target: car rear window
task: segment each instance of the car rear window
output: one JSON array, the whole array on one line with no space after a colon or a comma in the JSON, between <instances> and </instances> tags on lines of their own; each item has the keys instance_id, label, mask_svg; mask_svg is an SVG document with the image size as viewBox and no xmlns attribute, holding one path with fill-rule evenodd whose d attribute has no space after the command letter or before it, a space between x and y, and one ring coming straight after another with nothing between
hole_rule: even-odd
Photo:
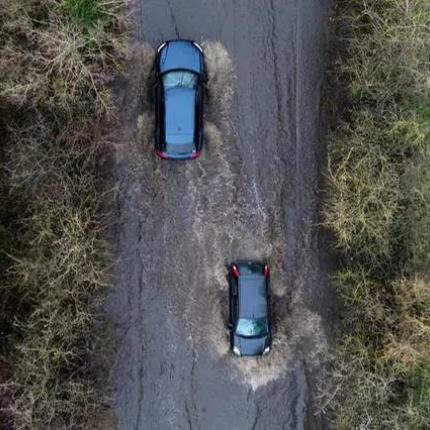
<instances>
[{"instance_id":1,"label":"car rear window","mask_svg":"<svg viewBox=\"0 0 430 430\"><path fill-rule=\"evenodd\" d=\"M240 273L245 276L257 274L262 274L263 272L263 267L261 263L248 263L246 264L239 264Z\"/></svg>"},{"instance_id":2,"label":"car rear window","mask_svg":"<svg viewBox=\"0 0 430 430\"><path fill-rule=\"evenodd\" d=\"M196 149L195 146L193 142L185 143L171 143L167 142L166 145L166 152L170 154L174 154L179 155L181 154L190 153ZM192 138L192 136L189 137Z\"/></svg>"}]
</instances>

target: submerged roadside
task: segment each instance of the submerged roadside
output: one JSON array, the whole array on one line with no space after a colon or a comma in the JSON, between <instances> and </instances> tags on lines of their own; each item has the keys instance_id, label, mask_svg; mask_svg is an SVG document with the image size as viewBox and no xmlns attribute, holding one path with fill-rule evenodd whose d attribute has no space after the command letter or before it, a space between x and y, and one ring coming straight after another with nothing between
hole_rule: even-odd
<instances>
[{"instance_id":1,"label":"submerged roadside","mask_svg":"<svg viewBox=\"0 0 430 430\"><path fill-rule=\"evenodd\" d=\"M103 298L106 279L105 229L107 219L102 213L101 203L106 189L101 177L100 160L106 149L104 126L114 112L109 86L123 59L122 37L125 31L121 21L120 1L47 0L42 2L7 0L0 5L0 126L2 137L0 207L0 322L2 338L0 349L0 428L5 429L59 429L95 428L94 419L103 409L107 381L105 373L99 371L102 343L100 339L101 310L98 302Z\"/></svg>"}]
</instances>

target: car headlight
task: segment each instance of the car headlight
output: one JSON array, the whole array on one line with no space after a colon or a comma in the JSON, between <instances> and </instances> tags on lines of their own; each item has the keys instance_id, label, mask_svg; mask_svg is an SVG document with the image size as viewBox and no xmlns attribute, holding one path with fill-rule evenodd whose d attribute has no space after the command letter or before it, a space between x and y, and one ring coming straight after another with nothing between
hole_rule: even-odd
<instances>
[{"instance_id":1,"label":"car headlight","mask_svg":"<svg viewBox=\"0 0 430 430\"><path fill-rule=\"evenodd\" d=\"M158 53L166 46L167 42L164 42L163 44L158 47L157 52Z\"/></svg>"},{"instance_id":2,"label":"car headlight","mask_svg":"<svg viewBox=\"0 0 430 430\"><path fill-rule=\"evenodd\" d=\"M233 353L238 356L241 356L241 353L239 349L237 348L239 347L234 346L233 349Z\"/></svg>"},{"instance_id":3,"label":"car headlight","mask_svg":"<svg viewBox=\"0 0 430 430\"><path fill-rule=\"evenodd\" d=\"M203 53L203 49L202 48L198 43L194 42L193 41L194 46L198 49L199 49L200 52Z\"/></svg>"},{"instance_id":4,"label":"car headlight","mask_svg":"<svg viewBox=\"0 0 430 430\"><path fill-rule=\"evenodd\" d=\"M270 350L270 348L268 345L264 350L262 355L266 355Z\"/></svg>"}]
</instances>

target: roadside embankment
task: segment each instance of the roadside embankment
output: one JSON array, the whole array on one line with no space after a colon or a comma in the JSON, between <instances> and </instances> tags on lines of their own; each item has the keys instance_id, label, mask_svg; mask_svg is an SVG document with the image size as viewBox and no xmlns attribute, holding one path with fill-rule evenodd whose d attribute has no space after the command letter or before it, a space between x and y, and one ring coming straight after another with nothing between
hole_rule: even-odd
<instances>
[{"instance_id":1,"label":"roadside embankment","mask_svg":"<svg viewBox=\"0 0 430 430\"><path fill-rule=\"evenodd\" d=\"M336 359L334 396L328 398L336 413L336 429L368 428L375 429L430 428L430 190L430 3L426 0L392 0L370 1L337 1L335 12L336 43L340 45L340 52L333 66L332 79L346 89L347 104L330 139L329 156L328 194L324 210L325 224L333 231L342 256L341 266L333 281L343 296L345 307L343 316L344 331Z\"/></svg>"},{"instance_id":2,"label":"roadside embankment","mask_svg":"<svg viewBox=\"0 0 430 430\"><path fill-rule=\"evenodd\" d=\"M119 19L121 1L89 0L47 0L43 1L5 0L0 5L0 130L2 137L0 179L0 323L2 339L0 347L0 428L5 429L66 429L89 428L88 421L100 412L106 380L99 372L99 335L96 328L101 319L96 305L103 292L105 273L103 234L105 220L101 210L103 188L100 184L98 160L104 145L104 124L114 110L110 97L109 84L123 57L121 40L124 29Z\"/></svg>"}]
</instances>

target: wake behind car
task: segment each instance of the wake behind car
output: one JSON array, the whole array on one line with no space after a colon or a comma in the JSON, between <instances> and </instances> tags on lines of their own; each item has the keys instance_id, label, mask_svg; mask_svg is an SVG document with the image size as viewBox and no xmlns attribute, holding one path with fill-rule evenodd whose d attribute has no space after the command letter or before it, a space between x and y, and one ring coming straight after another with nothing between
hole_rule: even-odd
<instances>
[{"instance_id":1,"label":"wake behind car","mask_svg":"<svg viewBox=\"0 0 430 430\"><path fill-rule=\"evenodd\" d=\"M272 338L271 334L270 311L269 288L270 277L268 265L260 262L238 262L230 265L229 270L229 288L230 322L231 347L234 354L240 356L254 356L265 355L270 351Z\"/></svg>"},{"instance_id":2,"label":"wake behind car","mask_svg":"<svg viewBox=\"0 0 430 430\"><path fill-rule=\"evenodd\" d=\"M203 111L205 72L203 51L196 42L185 40L175 40L163 43L158 49L155 64L155 81L154 91L155 113L155 150L158 156L163 159L174 159L179 160L194 159L199 156L203 145Z\"/></svg>"}]
</instances>

